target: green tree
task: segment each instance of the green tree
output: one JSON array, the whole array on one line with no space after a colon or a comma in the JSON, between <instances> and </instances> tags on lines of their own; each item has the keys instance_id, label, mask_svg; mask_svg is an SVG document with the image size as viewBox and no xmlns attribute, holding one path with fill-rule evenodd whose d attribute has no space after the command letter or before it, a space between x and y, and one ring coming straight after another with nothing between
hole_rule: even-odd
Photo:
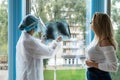
<instances>
[{"instance_id":1,"label":"green tree","mask_svg":"<svg viewBox=\"0 0 120 80\"><path fill-rule=\"evenodd\" d=\"M118 46L117 55L119 63L120 63L120 8L117 7L117 3L119 3L120 5L120 1L118 0L112 0L112 6L111 10L112 8L111 12L112 22L117 25L117 29L118 28L115 32L116 39L118 43ZM120 65L118 71L119 72L113 73L111 73L112 77L113 80L119 80L120 78L119 74L120 76Z\"/></svg>"},{"instance_id":2,"label":"green tree","mask_svg":"<svg viewBox=\"0 0 120 80\"><path fill-rule=\"evenodd\" d=\"M117 30L115 32L115 36L118 43L117 58L118 56L119 62L120 60L120 15L119 11L120 13L120 8L117 7L117 3L119 3L120 5L120 1L118 0L112 0L112 6L111 15L113 23L117 25Z\"/></svg>"},{"instance_id":3,"label":"green tree","mask_svg":"<svg viewBox=\"0 0 120 80\"><path fill-rule=\"evenodd\" d=\"M8 30L7 29L8 24L7 17L8 19L7 12L7 5L6 0L3 0L0 5L0 54L8 55L7 54L7 43L8 39L7 38L8 34Z\"/></svg>"}]
</instances>

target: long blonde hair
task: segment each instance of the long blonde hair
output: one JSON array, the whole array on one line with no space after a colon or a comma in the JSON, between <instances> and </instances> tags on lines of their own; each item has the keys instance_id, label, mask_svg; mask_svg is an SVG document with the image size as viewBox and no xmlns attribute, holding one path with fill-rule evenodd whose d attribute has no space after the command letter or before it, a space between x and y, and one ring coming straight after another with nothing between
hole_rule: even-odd
<instances>
[{"instance_id":1,"label":"long blonde hair","mask_svg":"<svg viewBox=\"0 0 120 80\"><path fill-rule=\"evenodd\" d=\"M93 29L95 33L96 37L96 40L97 38L99 42L104 39L107 39L112 45L116 50L117 48L117 43L114 37L114 32L112 24L110 18L107 14L98 12L94 14L93 19L93 27L94 25Z\"/></svg>"}]
</instances>

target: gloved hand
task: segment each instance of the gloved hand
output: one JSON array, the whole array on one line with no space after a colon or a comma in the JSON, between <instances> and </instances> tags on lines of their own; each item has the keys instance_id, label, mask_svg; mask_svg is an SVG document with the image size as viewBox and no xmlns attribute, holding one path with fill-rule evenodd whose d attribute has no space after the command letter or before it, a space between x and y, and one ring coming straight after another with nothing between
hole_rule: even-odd
<instances>
[{"instance_id":1,"label":"gloved hand","mask_svg":"<svg viewBox=\"0 0 120 80\"><path fill-rule=\"evenodd\" d=\"M56 40L57 42L61 42L62 40L62 36L58 36Z\"/></svg>"},{"instance_id":2,"label":"gloved hand","mask_svg":"<svg viewBox=\"0 0 120 80\"><path fill-rule=\"evenodd\" d=\"M46 38L46 35L42 35L41 37L41 41L43 44Z\"/></svg>"}]
</instances>

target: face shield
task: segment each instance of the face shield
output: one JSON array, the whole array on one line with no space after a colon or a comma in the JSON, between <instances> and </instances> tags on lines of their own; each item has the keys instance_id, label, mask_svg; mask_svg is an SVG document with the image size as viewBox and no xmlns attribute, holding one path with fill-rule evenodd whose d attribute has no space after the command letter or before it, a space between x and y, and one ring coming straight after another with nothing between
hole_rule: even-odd
<instances>
[{"instance_id":1,"label":"face shield","mask_svg":"<svg viewBox=\"0 0 120 80\"><path fill-rule=\"evenodd\" d=\"M41 30L38 30L38 22L33 22L33 23L29 25L24 28L25 31L31 31L33 28L34 30L39 32Z\"/></svg>"},{"instance_id":2,"label":"face shield","mask_svg":"<svg viewBox=\"0 0 120 80\"><path fill-rule=\"evenodd\" d=\"M36 31L34 32L39 32L40 33L41 31L42 35L44 35L46 30L46 26L45 25L41 19L42 18L38 18L36 22L33 23L24 29L27 31L29 31L33 29Z\"/></svg>"},{"instance_id":3,"label":"face shield","mask_svg":"<svg viewBox=\"0 0 120 80\"><path fill-rule=\"evenodd\" d=\"M38 30L40 30L43 36L45 34L46 28L45 24L43 22L39 16L38 25Z\"/></svg>"},{"instance_id":4,"label":"face shield","mask_svg":"<svg viewBox=\"0 0 120 80\"><path fill-rule=\"evenodd\" d=\"M22 30L27 31L31 31L33 28L35 32L43 32L41 33L45 32L42 30L45 30L45 26L42 20L33 15L29 14L21 21L21 22L19 26L19 29Z\"/></svg>"}]
</instances>

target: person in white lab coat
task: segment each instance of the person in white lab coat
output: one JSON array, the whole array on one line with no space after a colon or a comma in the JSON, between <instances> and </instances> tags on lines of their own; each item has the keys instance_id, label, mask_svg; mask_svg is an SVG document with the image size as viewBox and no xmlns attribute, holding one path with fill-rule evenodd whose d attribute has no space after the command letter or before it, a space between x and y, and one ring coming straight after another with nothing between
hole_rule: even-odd
<instances>
[{"instance_id":1,"label":"person in white lab coat","mask_svg":"<svg viewBox=\"0 0 120 80\"><path fill-rule=\"evenodd\" d=\"M38 18L30 14L26 16L21 22L19 26L19 28L22 32L22 33L17 43L16 48L16 80L44 80L43 71L43 62L42 57L45 56L52 56L52 55L59 43L62 39L62 37L59 37L50 44L49 46L42 43L41 40L37 39L36 38L31 35L33 35L35 31L40 31L42 27L42 25L40 25L40 28L39 25L41 23Z\"/></svg>"}]
</instances>

